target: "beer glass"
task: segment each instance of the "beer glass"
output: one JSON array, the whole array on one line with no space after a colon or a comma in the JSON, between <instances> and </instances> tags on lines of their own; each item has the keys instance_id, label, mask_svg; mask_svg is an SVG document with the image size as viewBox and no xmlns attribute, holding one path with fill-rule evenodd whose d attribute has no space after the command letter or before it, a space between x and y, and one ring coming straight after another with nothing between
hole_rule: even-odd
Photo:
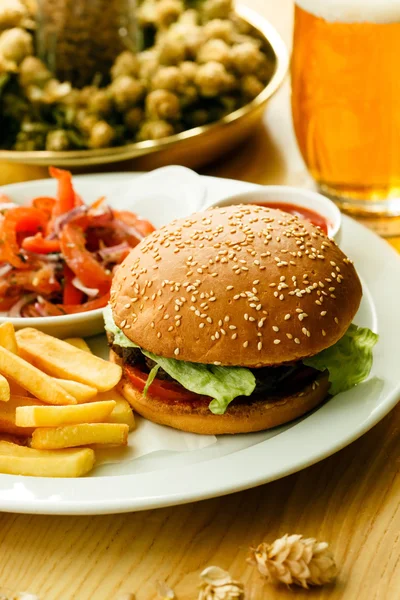
<instances>
[{"instance_id":1,"label":"beer glass","mask_svg":"<svg viewBox=\"0 0 400 600\"><path fill-rule=\"evenodd\" d=\"M296 0L292 65L292 112L297 141L306 164L321 191L337 202L342 209L368 221L381 234L396 235L400 233L400 0Z\"/></svg>"}]
</instances>

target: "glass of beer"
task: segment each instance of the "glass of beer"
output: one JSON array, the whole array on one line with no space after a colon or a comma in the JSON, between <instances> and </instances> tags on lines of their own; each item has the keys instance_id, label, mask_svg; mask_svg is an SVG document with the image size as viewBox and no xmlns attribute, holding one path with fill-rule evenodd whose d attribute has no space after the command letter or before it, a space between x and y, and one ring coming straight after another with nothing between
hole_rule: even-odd
<instances>
[{"instance_id":1,"label":"glass of beer","mask_svg":"<svg viewBox=\"0 0 400 600\"><path fill-rule=\"evenodd\" d=\"M383 235L400 235L400 0L303 0L296 0L292 65L292 112L297 141L306 164L321 191L336 201L343 210L361 218Z\"/></svg>"}]
</instances>

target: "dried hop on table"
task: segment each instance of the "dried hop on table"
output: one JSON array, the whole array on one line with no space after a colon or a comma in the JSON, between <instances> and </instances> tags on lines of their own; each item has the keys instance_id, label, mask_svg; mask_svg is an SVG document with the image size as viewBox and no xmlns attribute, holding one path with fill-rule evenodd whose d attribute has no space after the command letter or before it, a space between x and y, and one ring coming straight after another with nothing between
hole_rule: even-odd
<instances>
[{"instance_id":1,"label":"dried hop on table","mask_svg":"<svg viewBox=\"0 0 400 600\"><path fill-rule=\"evenodd\" d=\"M236 34L234 25L230 19L214 19L205 24L203 31L205 36L207 40L212 39L220 39L224 41L228 44L231 44L234 40L237 34Z\"/></svg>"},{"instance_id":2,"label":"dried hop on table","mask_svg":"<svg viewBox=\"0 0 400 600\"><path fill-rule=\"evenodd\" d=\"M306 588L310 586L319 586L332 581L337 573L336 564L326 542L318 542L312 538L304 538L300 535L286 535L270 544L262 543L256 549L252 549L249 562L256 565L260 573L271 583L283 583L287 585L296 585Z\"/></svg>"},{"instance_id":3,"label":"dried hop on table","mask_svg":"<svg viewBox=\"0 0 400 600\"><path fill-rule=\"evenodd\" d=\"M244 589L243 584L232 579L231 575L227 571L215 566L210 566L203 570L200 576L202 580L198 600L244 600Z\"/></svg>"},{"instance_id":4,"label":"dried hop on table","mask_svg":"<svg viewBox=\"0 0 400 600\"><path fill-rule=\"evenodd\" d=\"M94 148L105 148L111 145L115 137L115 132L111 125L110 125L105 121L101 120L94 124L90 132L89 139L89 147Z\"/></svg>"},{"instance_id":5,"label":"dried hop on table","mask_svg":"<svg viewBox=\"0 0 400 600\"><path fill-rule=\"evenodd\" d=\"M257 72L259 68L265 59L264 55L254 42L244 42L242 43L236 44L232 47L231 52L232 65L235 70L242 74L253 73Z\"/></svg>"},{"instance_id":6,"label":"dried hop on table","mask_svg":"<svg viewBox=\"0 0 400 600\"><path fill-rule=\"evenodd\" d=\"M58 129L49 132L46 137L46 150L51 151L64 151L69 149L70 145L70 141L68 135L66 131L62 129Z\"/></svg>"},{"instance_id":7,"label":"dried hop on table","mask_svg":"<svg viewBox=\"0 0 400 600\"><path fill-rule=\"evenodd\" d=\"M27 56L20 64L18 77L21 87L27 87L31 85L42 87L49 81L52 79L52 74L43 62L39 58L32 56Z\"/></svg>"},{"instance_id":8,"label":"dried hop on table","mask_svg":"<svg viewBox=\"0 0 400 600\"><path fill-rule=\"evenodd\" d=\"M221 19L228 18L233 10L233 0L204 0L199 7L204 21L207 21L212 19L221 18Z\"/></svg>"}]
</instances>

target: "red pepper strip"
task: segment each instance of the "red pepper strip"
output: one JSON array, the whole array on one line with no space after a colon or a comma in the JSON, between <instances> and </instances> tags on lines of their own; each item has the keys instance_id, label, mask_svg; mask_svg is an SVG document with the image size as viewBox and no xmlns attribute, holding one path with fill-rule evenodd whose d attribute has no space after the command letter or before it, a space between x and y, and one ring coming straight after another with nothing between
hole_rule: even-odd
<instances>
[{"instance_id":1,"label":"red pepper strip","mask_svg":"<svg viewBox=\"0 0 400 600\"><path fill-rule=\"evenodd\" d=\"M49 168L50 175L58 180L57 201L53 209L53 216L58 216L67 212L75 207L75 194L72 183L72 177L71 172L53 167Z\"/></svg>"},{"instance_id":2,"label":"red pepper strip","mask_svg":"<svg viewBox=\"0 0 400 600\"><path fill-rule=\"evenodd\" d=\"M43 295L47 295L61 290L61 286L55 277L53 265L44 264L36 270L15 270L5 277L7 282L12 287L19 287L23 292L30 291Z\"/></svg>"},{"instance_id":3,"label":"red pepper strip","mask_svg":"<svg viewBox=\"0 0 400 600\"><path fill-rule=\"evenodd\" d=\"M55 198L51 197L47 197L43 196L44 197L38 197L33 199L32 204L32 206L44 212L48 217L50 219L54 206L56 202Z\"/></svg>"},{"instance_id":4,"label":"red pepper strip","mask_svg":"<svg viewBox=\"0 0 400 600\"><path fill-rule=\"evenodd\" d=\"M80 305L82 302L84 296L83 292L75 287L72 282L75 276L75 275L67 265L64 265L64 279L63 300L63 304L72 305Z\"/></svg>"},{"instance_id":5,"label":"red pepper strip","mask_svg":"<svg viewBox=\"0 0 400 600\"><path fill-rule=\"evenodd\" d=\"M6 212L0 226L0 261L8 262L16 268L25 269L29 268L27 261L22 258L20 254L20 250L17 239L17 233L35 234L38 232L44 231L47 223L46 215L41 211L33 207L25 207L21 206L10 209Z\"/></svg>"},{"instance_id":6,"label":"red pepper strip","mask_svg":"<svg viewBox=\"0 0 400 600\"><path fill-rule=\"evenodd\" d=\"M52 303L41 297L40 301L38 301L40 305L44 308L47 314L47 316L59 316L67 314L65 313L59 306Z\"/></svg>"},{"instance_id":7,"label":"red pepper strip","mask_svg":"<svg viewBox=\"0 0 400 600\"><path fill-rule=\"evenodd\" d=\"M85 204L81 196L76 192L74 192L74 197L75 199L74 206L77 207Z\"/></svg>"},{"instance_id":8,"label":"red pepper strip","mask_svg":"<svg viewBox=\"0 0 400 600\"><path fill-rule=\"evenodd\" d=\"M110 294L108 293L98 298L79 305L70 305L64 304L60 305L56 305L60 310L67 314L72 314L94 310L100 308L104 308L109 303Z\"/></svg>"},{"instance_id":9,"label":"red pepper strip","mask_svg":"<svg viewBox=\"0 0 400 600\"><path fill-rule=\"evenodd\" d=\"M39 254L59 253L61 249L59 241L55 239L51 240L44 239L42 233L38 233L34 236L26 237L22 242L22 248L27 251Z\"/></svg>"},{"instance_id":10,"label":"red pepper strip","mask_svg":"<svg viewBox=\"0 0 400 600\"><path fill-rule=\"evenodd\" d=\"M111 284L111 273L107 272L89 251L85 248L85 233L81 228L69 223L64 226L60 234L61 251L68 266L81 281L87 287L99 289L100 293L104 294L109 291Z\"/></svg>"}]
</instances>

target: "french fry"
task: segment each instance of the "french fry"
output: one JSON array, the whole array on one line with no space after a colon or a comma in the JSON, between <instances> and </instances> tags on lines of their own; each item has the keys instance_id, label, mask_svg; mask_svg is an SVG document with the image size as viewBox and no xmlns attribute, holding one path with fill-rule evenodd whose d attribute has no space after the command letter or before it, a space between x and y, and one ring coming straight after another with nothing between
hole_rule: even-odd
<instances>
[{"instance_id":1,"label":"french fry","mask_svg":"<svg viewBox=\"0 0 400 600\"><path fill-rule=\"evenodd\" d=\"M89 353L92 353L90 348L86 342L83 338L68 338L63 340L65 341L65 342L79 349Z\"/></svg>"},{"instance_id":2,"label":"french fry","mask_svg":"<svg viewBox=\"0 0 400 600\"><path fill-rule=\"evenodd\" d=\"M16 333L19 354L50 375L63 379L74 380L94 387L100 391L107 391L111 389L121 380L122 370L120 366L102 359L92 354L72 346L66 342L55 338L31 328L23 328Z\"/></svg>"},{"instance_id":3,"label":"french fry","mask_svg":"<svg viewBox=\"0 0 400 600\"><path fill-rule=\"evenodd\" d=\"M8 381L4 376L0 374L0 401L4 402L8 402L10 399L10 386Z\"/></svg>"},{"instance_id":4,"label":"french fry","mask_svg":"<svg viewBox=\"0 0 400 600\"><path fill-rule=\"evenodd\" d=\"M0 346L0 373L11 378L24 388L40 400L46 403L59 405L70 404L76 404L77 400L62 388L54 379L37 368L19 356ZM37 352L45 352L45 349L38 348Z\"/></svg>"},{"instance_id":5,"label":"french fry","mask_svg":"<svg viewBox=\"0 0 400 600\"><path fill-rule=\"evenodd\" d=\"M28 396L29 392L22 387L21 385L9 378L8 381L10 389L10 392L11 396Z\"/></svg>"},{"instance_id":6,"label":"french fry","mask_svg":"<svg viewBox=\"0 0 400 600\"><path fill-rule=\"evenodd\" d=\"M102 444L123 446L127 444L129 428L127 424L105 423L84 423L86 424L68 425L55 428L36 428L32 435L31 447L38 449L58 449L97 444Z\"/></svg>"},{"instance_id":7,"label":"french fry","mask_svg":"<svg viewBox=\"0 0 400 600\"><path fill-rule=\"evenodd\" d=\"M77 400L78 403L84 403L89 401L93 399L97 396L97 389L91 386L74 381L71 380L59 379L54 378L54 382L55 381Z\"/></svg>"},{"instance_id":8,"label":"french fry","mask_svg":"<svg viewBox=\"0 0 400 600\"><path fill-rule=\"evenodd\" d=\"M86 474L93 468L95 461L95 455L93 450L89 448L83 448L74 450L46 451L39 451L5 441L0 441L0 472L9 474L44 477L79 477Z\"/></svg>"},{"instance_id":9,"label":"french fry","mask_svg":"<svg viewBox=\"0 0 400 600\"><path fill-rule=\"evenodd\" d=\"M96 400L99 401L115 400L116 405L111 414L107 419L107 422L114 423L126 423L129 427L129 431L135 430L135 420L132 408L129 404L117 390L113 389L108 392L101 392L97 395Z\"/></svg>"},{"instance_id":10,"label":"french fry","mask_svg":"<svg viewBox=\"0 0 400 600\"><path fill-rule=\"evenodd\" d=\"M22 427L17 425L16 420L16 410L20 407L29 407L36 406L41 403L36 399L31 398L24 396L11 396L10 401L9 402L0 404L0 432L1 432L13 435L23 436L27 436L31 435L33 431L33 427Z\"/></svg>"},{"instance_id":11,"label":"french fry","mask_svg":"<svg viewBox=\"0 0 400 600\"><path fill-rule=\"evenodd\" d=\"M18 348L15 333L14 327L11 322L7 321L7 322L0 324L0 345L8 350L14 354L18 354Z\"/></svg>"},{"instance_id":12,"label":"french fry","mask_svg":"<svg viewBox=\"0 0 400 600\"><path fill-rule=\"evenodd\" d=\"M64 406L21 406L16 408L16 424L21 427L56 427L61 425L87 423L100 423L106 421L110 416L116 405L115 401L111 401L95 402L84 404Z\"/></svg>"}]
</instances>

